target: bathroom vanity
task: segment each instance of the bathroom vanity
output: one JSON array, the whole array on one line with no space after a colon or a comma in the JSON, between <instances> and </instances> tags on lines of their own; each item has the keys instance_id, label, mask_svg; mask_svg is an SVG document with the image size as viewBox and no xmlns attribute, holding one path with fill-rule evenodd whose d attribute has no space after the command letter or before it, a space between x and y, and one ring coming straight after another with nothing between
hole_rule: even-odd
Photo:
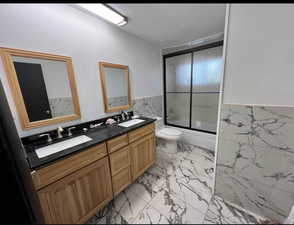
<instances>
[{"instance_id":1,"label":"bathroom vanity","mask_svg":"<svg viewBox=\"0 0 294 225\"><path fill-rule=\"evenodd\" d=\"M21 127L24 131L55 124L59 125L58 129L21 138L24 149L26 160L31 173L28 177L33 194L37 194L36 198L40 205L45 223L69 224L85 222L96 213L148 169L155 161L155 119L145 118L132 118L133 111L127 113L120 110L129 110L133 107L131 92L129 72L129 66L103 62L99 62L99 69L104 102L105 113L121 112L120 114L78 124L71 127L60 127L61 123L81 119L80 108L71 57L11 48L0 48L0 52L2 57L18 114Z\"/></svg>"},{"instance_id":2,"label":"bathroom vanity","mask_svg":"<svg viewBox=\"0 0 294 225\"><path fill-rule=\"evenodd\" d=\"M39 159L35 151L28 152L28 160L32 169L31 175L33 180L34 186L39 198L46 223L82 223L86 221L147 170L155 161L155 130L154 119L144 118L144 121L135 125L128 127L123 127L116 125L95 129L85 135L93 140Z\"/></svg>"}]
</instances>

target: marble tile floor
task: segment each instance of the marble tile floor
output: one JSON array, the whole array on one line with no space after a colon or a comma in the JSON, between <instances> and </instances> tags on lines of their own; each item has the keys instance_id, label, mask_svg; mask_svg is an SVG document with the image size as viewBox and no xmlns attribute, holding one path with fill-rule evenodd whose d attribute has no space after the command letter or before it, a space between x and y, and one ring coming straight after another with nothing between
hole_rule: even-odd
<instances>
[{"instance_id":1,"label":"marble tile floor","mask_svg":"<svg viewBox=\"0 0 294 225\"><path fill-rule=\"evenodd\" d=\"M86 224L182 224L241 223L257 223L260 218L256 216L252 216L232 206L219 197L212 197L214 154L208 150L197 147L189 144L179 143L177 154L166 153L165 142L158 141L157 148L157 159L155 164L132 184L121 193L102 210L89 220Z\"/></svg>"}]
</instances>

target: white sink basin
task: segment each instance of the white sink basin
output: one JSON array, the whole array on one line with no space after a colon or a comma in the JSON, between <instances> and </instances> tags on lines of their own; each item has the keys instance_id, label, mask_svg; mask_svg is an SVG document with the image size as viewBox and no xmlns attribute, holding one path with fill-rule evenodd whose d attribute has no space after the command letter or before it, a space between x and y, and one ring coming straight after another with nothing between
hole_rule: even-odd
<instances>
[{"instance_id":1,"label":"white sink basin","mask_svg":"<svg viewBox=\"0 0 294 225\"><path fill-rule=\"evenodd\" d=\"M60 142L54 144L39 148L35 150L36 153L39 158L45 157L54 153L56 153L64 150L75 146L83 143L88 142L92 140L93 139L85 135L82 135L71 139Z\"/></svg>"},{"instance_id":2,"label":"white sink basin","mask_svg":"<svg viewBox=\"0 0 294 225\"><path fill-rule=\"evenodd\" d=\"M119 126L126 127L129 127L137 124L140 123L144 122L146 120L138 119L134 119L124 122L121 123L117 125Z\"/></svg>"}]
</instances>

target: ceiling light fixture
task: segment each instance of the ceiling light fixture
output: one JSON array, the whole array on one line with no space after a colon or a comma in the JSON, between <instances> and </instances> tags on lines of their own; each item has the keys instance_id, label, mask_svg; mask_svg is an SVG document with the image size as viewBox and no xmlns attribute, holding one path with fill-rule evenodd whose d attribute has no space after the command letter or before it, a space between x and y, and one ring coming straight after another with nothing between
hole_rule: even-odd
<instances>
[{"instance_id":1,"label":"ceiling light fixture","mask_svg":"<svg viewBox=\"0 0 294 225\"><path fill-rule=\"evenodd\" d=\"M90 12L103 18L108 21L113 23L119 26L123 26L123 25L127 24L127 18L119 13L118 12L107 5L103 4L75 4L78 6Z\"/></svg>"}]
</instances>

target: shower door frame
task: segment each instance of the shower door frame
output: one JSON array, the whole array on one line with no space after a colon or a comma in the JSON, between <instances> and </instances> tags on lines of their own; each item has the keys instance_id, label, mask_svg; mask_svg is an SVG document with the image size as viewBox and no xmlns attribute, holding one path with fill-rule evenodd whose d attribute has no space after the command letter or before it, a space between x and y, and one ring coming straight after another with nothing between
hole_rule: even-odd
<instances>
[{"instance_id":1,"label":"shower door frame","mask_svg":"<svg viewBox=\"0 0 294 225\"><path fill-rule=\"evenodd\" d=\"M216 47L223 46L223 40L199 46L189 49L179 51L163 55L163 82L164 110L164 124L170 126L186 129L212 134L216 135L216 132L205 130L193 128L191 123L192 119L192 107L193 101L192 103L193 91L193 56L194 56L193 52L195 52L207 49ZM191 55L191 71L190 88L190 92L186 94L190 94L189 117L189 127L178 125L172 124L167 122L166 97L167 92L166 87L166 59L172 57L187 54L190 53ZM217 93L219 94L221 92L214 92L213 93ZM205 92L208 93L212 93L212 92ZM175 93L179 93L181 92L177 92Z\"/></svg>"}]
</instances>

